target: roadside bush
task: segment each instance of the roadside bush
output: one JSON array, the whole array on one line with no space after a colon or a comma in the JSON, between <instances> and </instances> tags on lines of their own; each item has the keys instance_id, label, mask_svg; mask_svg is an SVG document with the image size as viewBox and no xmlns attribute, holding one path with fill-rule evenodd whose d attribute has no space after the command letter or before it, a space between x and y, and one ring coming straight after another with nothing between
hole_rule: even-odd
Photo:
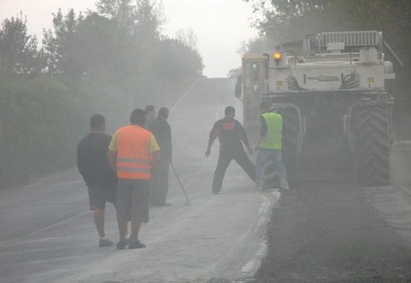
<instances>
[{"instance_id":1,"label":"roadside bush","mask_svg":"<svg viewBox=\"0 0 411 283\"><path fill-rule=\"evenodd\" d=\"M1 184L6 185L26 182L31 178L67 168L74 165L76 146L80 138L85 133L84 121L89 121L90 105L79 87L73 88L55 78L47 76L40 76L29 81L20 79L4 81L0 90L1 138L0 150L1 156L0 164Z\"/></svg>"},{"instance_id":2,"label":"roadside bush","mask_svg":"<svg viewBox=\"0 0 411 283\"><path fill-rule=\"evenodd\" d=\"M21 78L5 79L0 76L0 187L9 187L26 183L38 177L62 171L76 165L76 150L78 143L89 131L89 119L93 114L98 113L106 116L106 133L112 135L116 129L129 123L129 112L136 107L144 108L148 104L154 104L158 107L165 106L170 107L176 102L177 98L195 79L176 81L157 80L157 84L149 84L150 89L136 88L140 91L133 91L133 102L128 101L122 91L96 84L91 81L83 80L63 80L53 76L41 75L29 81Z\"/></svg>"}]
</instances>

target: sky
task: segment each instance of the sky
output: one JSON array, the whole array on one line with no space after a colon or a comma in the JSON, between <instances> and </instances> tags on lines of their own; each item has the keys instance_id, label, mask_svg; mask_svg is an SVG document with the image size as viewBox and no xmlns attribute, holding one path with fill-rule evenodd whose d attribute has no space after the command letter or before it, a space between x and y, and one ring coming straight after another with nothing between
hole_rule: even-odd
<instances>
[{"instance_id":1,"label":"sky","mask_svg":"<svg viewBox=\"0 0 411 283\"><path fill-rule=\"evenodd\" d=\"M241 57L237 50L241 47L242 42L246 42L258 36L258 32L250 26L253 17L251 4L240 0L162 0L166 22L162 28L162 33L171 37L175 37L177 31L181 29L186 31L192 30L197 37L197 48L202 57L205 67L202 73L208 77L226 77L230 69L238 68L241 64ZM65 15L72 7L76 13L89 9L94 11L96 0L0 0L0 21L18 16L21 11L27 18L28 33L37 35L39 42L41 42L43 28L52 29L52 13L57 13L60 7Z\"/></svg>"}]
</instances>

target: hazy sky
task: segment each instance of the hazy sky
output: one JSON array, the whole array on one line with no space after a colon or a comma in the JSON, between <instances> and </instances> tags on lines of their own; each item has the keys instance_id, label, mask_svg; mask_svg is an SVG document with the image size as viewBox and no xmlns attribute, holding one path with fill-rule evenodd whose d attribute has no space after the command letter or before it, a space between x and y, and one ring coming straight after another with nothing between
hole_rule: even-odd
<instances>
[{"instance_id":1,"label":"hazy sky","mask_svg":"<svg viewBox=\"0 0 411 283\"><path fill-rule=\"evenodd\" d=\"M250 27L252 14L250 5L242 0L162 0L167 21L163 28L163 33L173 38L179 29L192 29L198 38L197 47L202 56L205 67L203 73L209 77L225 77L230 69L239 67L241 63L240 56L237 51L242 41L246 41L257 36L257 31ZM48 29L52 27L52 13L56 13L60 7L65 15L71 7L78 13L87 9L94 10L97 0L0 0L0 22L7 18L16 17L21 10L27 17L28 34L36 34L40 43L42 38L42 28Z\"/></svg>"}]
</instances>

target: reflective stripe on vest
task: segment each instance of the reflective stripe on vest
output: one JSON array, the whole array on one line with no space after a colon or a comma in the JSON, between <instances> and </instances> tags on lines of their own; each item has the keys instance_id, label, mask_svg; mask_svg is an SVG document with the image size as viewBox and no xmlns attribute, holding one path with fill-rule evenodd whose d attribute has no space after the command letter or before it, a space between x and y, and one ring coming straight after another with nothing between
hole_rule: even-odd
<instances>
[{"instance_id":1,"label":"reflective stripe on vest","mask_svg":"<svg viewBox=\"0 0 411 283\"><path fill-rule=\"evenodd\" d=\"M118 178L127 179L147 179L151 178L151 170L152 166L150 160L151 155L148 151L151 133L142 127L131 125L118 129L117 138L118 147L116 165Z\"/></svg>"},{"instance_id":2,"label":"reflective stripe on vest","mask_svg":"<svg viewBox=\"0 0 411 283\"><path fill-rule=\"evenodd\" d=\"M117 170L123 172L151 172L151 163L148 161L140 159L126 158L117 158ZM145 166L143 165L148 165L144 169Z\"/></svg>"},{"instance_id":3,"label":"reflective stripe on vest","mask_svg":"<svg viewBox=\"0 0 411 283\"><path fill-rule=\"evenodd\" d=\"M263 114L263 116L266 122L267 126L267 132L260 145L261 148L272 149L281 149L282 147L282 118L280 114L271 112L268 112Z\"/></svg>"}]
</instances>

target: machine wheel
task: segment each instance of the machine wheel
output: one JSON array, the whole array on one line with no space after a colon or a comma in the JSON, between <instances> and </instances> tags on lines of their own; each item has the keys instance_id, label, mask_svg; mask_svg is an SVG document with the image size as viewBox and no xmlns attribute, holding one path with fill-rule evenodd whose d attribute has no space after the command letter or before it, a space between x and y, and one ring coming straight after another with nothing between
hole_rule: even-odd
<instances>
[{"instance_id":1,"label":"machine wheel","mask_svg":"<svg viewBox=\"0 0 411 283\"><path fill-rule=\"evenodd\" d=\"M286 170L289 183L294 184L298 182L298 139L299 123L298 114L296 110L292 108L288 108L286 109L282 109L278 112L282 115L283 121L283 130L282 153L282 157ZM278 179L273 162L268 162L263 169L264 174L263 177L264 187L278 187Z\"/></svg>"},{"instance_id":2,"label":"machine wheel","mask_svg":"<svg viewBox=\"0 0 411 283\"><path fill-rule=\"evenodd\" d=\"M366 186L384 186L390 183L389 163L390 145L390 126L388 109L384 107L358 107L353 110L352 127L354 137L355 147L354 156L357 182L361 185Z\"/></svg>"}]
</instances>

